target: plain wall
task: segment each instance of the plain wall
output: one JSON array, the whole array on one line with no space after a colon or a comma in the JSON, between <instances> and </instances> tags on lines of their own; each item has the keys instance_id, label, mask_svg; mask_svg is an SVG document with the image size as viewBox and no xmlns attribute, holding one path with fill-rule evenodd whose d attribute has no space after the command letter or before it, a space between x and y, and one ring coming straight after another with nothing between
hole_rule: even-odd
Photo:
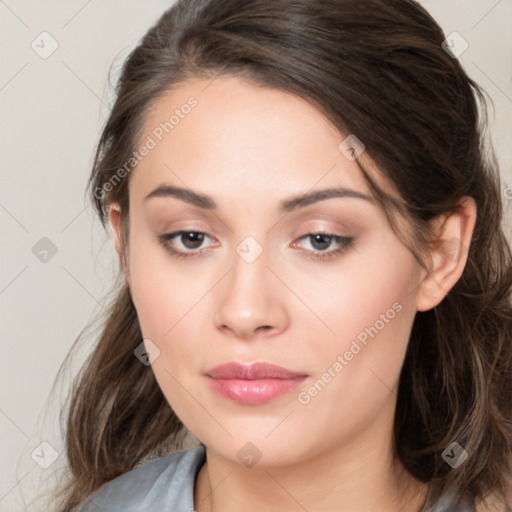
<instances>
[{"instance_id":1,"label":"plain wall","mask_svg":"<svg viewBox=\"0 0 512 512\"><path fill-rule=\"evenodd\" d=\"M29 455L41 441L49 441L52 434L42 434L37 420L61 363L75 339L95 313L101 310L118 268L112 240L107 238L84 195L95 146L112 100L112 89L107 80L110 66L114 62L114 78L129 50L172 2L165 0L118 0L60 1L7 0L0 2L1 64L0 68L1 154L2 185L0 191L1 250L0 301L2 324L2 342L0 402L0 459L2 463L0 478L0 511L22 510L19 481L24 485L43 471ZM512 198L512 154L512 34L510 27L512 4L509 0L422 0L423 4L439 22L447 34L457 31L470 45L460 58L470 76L485 88L495 103L495 118L491 115L491 131L502 170L504 199L509 212ZM45 59L53 44L52 37L58 44L56 51ZM58 423L57 410L50 415L50 423ZM41 261L43 250L48 250L47 261ZM63 459L62 447L55 447ZM44 30L52 36L39 36Z\"/></svg>"}]
</instances>

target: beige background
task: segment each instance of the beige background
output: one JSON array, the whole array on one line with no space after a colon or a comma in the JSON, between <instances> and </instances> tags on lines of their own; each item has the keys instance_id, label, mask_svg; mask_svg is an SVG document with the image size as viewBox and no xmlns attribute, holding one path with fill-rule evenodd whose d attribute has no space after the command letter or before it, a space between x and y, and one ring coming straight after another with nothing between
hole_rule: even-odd
<instances>
[{"instance_id":1,"label":"beige background","mask_svg":"<svg viewBox=\"0 0 512 512\"><path fill-rule=\"evenodd\" d=\"M138 1L130 0L68 0L64 1L0 0L1 65L0 70L1 147L0 232L1 241L0 301L2 324L2 342L0 402L0 459L2 463L0 478L0 511L25 510L19 488L27 489L48 470L41 468L29 455L43 441L48 441L63 458L55 410L43 428L38 418L62 360L77 336L94 314L100 311L118 267L112 244L93 215L91 206L84 203L84 191L92 160L92 153L112 100L112 89L106 80L109 67L114 61L114 71L118 70L130 49L171 3L167 0ZM468 72L493 98L496 108L491 130L502 169L504 198L510 215L512 199L512 160L512 34L510 27L512 0L422 0L423 4L441 24L446 34L457 31L470 45L460 58ZM50 239L58 252L43 264L31 250L44 237ZM51 56L43 59L39 54L51 51L52 37L59 46ZM51 459L52 448L42 446L47 461ZM39 36L44 30L52 36Z\"/></svg>"}]
</instances>

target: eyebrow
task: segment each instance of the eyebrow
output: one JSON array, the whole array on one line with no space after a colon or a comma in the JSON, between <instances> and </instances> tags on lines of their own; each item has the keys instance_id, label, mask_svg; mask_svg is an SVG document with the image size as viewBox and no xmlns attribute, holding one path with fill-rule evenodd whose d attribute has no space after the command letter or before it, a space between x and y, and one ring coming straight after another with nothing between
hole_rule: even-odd
<instances>
[{"instance_id":1,"label":"eyebrow","mask_svg":"<svg viewBox=\"0 0 512 512\"><path fill-rule=\"evenodd\" d=\"M279 208L281 213L287 213L292 211L315 203L321 201L333 198L355 198L373 202L370 197L358 191L342 187L332 187L306 193L281 201ZM217 204L212 197L192 191L192 190L166 184L162 184L157 187L144 198L144 202L152 198L159 197L173 197L200 208L213 210L217 210Z\"/></svg>"}]
</instances>

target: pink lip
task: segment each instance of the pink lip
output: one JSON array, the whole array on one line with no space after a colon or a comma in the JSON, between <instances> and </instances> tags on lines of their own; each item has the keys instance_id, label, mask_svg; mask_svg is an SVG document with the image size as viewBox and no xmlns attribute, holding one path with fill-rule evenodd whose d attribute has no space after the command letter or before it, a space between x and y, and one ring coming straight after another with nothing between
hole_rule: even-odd
<instances>
[{"instance_id":1,"label":"pink lip","mask_svg":"<svg viewBox=\"0 0 512 512\"><path fill-rule=\"evenodd\" d=\"M231 362L213 368L205 373L215 391L232 400L242 404L253 405L265 403L281 395L290 391L302 383L308 376L307 374L294 372L273 364L262 362L245 365L235 362Z\"/></svg>"}]
</instances>

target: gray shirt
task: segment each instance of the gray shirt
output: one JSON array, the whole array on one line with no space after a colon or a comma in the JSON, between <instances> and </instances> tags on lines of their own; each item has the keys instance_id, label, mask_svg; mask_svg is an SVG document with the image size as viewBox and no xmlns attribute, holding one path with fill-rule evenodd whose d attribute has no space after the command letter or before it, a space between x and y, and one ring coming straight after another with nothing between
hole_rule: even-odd
<instances>
[{"instance_id":1,"label":"gray shirt","mask_svg":"<svg viewBox=\"0 0 512 512\"><path fill-rule=\"evenodd\" d=\"M197 475L206 458L205 446L201 444L197 447L167 455L121 475L106 483L92 494L78 510L80 512L194 512L194 486ZM440 506L433 508L427 504L422 512L475 512L475 507L456 497L446 497Z\"/></svg>"}]
</instances>

